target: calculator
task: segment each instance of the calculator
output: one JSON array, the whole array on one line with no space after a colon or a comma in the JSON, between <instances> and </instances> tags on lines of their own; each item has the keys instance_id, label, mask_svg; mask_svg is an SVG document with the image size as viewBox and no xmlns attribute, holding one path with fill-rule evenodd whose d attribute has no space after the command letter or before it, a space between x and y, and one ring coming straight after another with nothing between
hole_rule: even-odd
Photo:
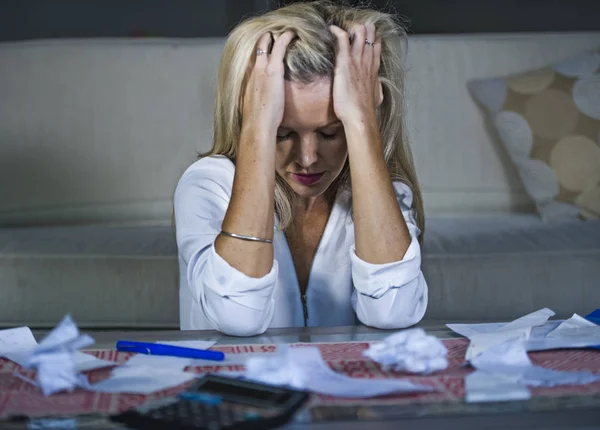
<instances>
[{"instance_id":1,"label":"calculator","mask_svg":"<svg viewBox=\"0 0 600 430\"><path fill-rule=\"evenodd\" d=\"M252 430L275 428L288 422L294 414L308 400L309 394L306 392L244 380L209 374L203 377L177 396L152 401L133 409L110 417L112 421L119 422L132 429L181 430L203 429L210 430Z\"/></svg>"}]
</instances>

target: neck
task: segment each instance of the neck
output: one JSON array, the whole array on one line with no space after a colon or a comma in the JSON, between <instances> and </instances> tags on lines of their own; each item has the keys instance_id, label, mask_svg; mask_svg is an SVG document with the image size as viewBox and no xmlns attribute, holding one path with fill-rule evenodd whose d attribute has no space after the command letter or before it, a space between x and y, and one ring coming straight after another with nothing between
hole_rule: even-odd
<instances>
[{"instance_id":1,"label":"neck","mask_svg":"<svg viewBox=\"0 0 600 430\"><path fill-rule=\"evenodd\" d=\"M329 210L333 202L333 194L329 189L324 193L316 197L302 198L297 197L295 203L295 210L296 214L301 216L312 212L324 210Z\"/></svg>"}]
</instances>

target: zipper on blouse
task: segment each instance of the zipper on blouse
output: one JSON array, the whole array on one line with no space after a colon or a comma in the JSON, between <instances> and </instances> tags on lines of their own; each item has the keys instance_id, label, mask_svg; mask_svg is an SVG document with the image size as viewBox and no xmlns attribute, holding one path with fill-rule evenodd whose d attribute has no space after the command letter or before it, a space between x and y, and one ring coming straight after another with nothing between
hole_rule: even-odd
<instances>
[{"instance_id":1,"label":"zipper on blouse","mask_svg":"<svg viewBox=\"0 0 600 430\"><path fill-rule=\"evenodd\" d=\"M306 294L302 294L301 296L301 300L303 308L304 324L305 327L307 327L308 318L309 318L307 303Z\"/></svg>"}]
</instances>

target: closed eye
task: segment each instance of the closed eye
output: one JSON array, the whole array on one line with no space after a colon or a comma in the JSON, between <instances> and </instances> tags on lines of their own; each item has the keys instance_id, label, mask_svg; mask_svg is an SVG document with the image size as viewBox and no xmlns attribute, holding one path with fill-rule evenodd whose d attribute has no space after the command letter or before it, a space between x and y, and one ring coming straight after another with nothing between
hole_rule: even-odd
<instances>
[{"instance_id":1,"label":"closed eye","mask_svg":"<svg viewBox=\"0 0 600 430\"><path fill-rule=\"evenodd\" d=\"M337 134L337 131L333 133L328 133L320 132L321 137L326 140L331 140L335 139L338 133Z\"/></svg>"},{"instance_id":2,"label":"closed eye","mask_svg":"<svg viewBox=\"0 0 600 430\"><path fill-rule=\"evenodd\" d=\"M291 133L286 133L288 134L280 135L278 134L276 137L277 142L282 142L287 140L291 138Z\"/></svg>"}]
</instances>

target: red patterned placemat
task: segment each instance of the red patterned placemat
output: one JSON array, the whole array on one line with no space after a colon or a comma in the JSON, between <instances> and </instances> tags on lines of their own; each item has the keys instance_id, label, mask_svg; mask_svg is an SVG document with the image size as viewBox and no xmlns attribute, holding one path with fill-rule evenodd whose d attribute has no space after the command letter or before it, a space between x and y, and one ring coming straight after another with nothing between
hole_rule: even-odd
<instances>
[{"instance_id":1,"label":"red patterned placemat","mask_svg":"<svg viewBox=\"0 0 600 430\"><path fill-rule=\"evenodd\" d=\"M344 399L315 395L311 401L311 407L330 406L351 406L420 405L446 403L457 404L462 403L464 395L464 376L471 372L469 368L461 366L468 343L465 339L444 340L449 352L449 368L439 374L427 376L416 376L382 370L379 365L362 356L362 352L370 345L365 342L307 344L294 344L293 347L318 346L331 369L358 378L408 378L412 381L436 387L436 392L385 396L373 399ZM143 403L148 400L172 395L180 391L184 386L176 387L147 396L142 395L97 393L81 390L44 397L39 390L14 375L16 370L32 378L34 372L22 370L18 365L0 358L0 418L15 415L43 416L52 415L97 414L112 414ZM590 350L556 350L529 354L534 363L554 370L588 370L600 373L600 351ZM600 395L600 382L583 386L565 386L549 388L532 388L534 397L555 397ZM212 348L230 354L242 354L246 355L276 353L277 345L258 345L217 346ZM88 351L99 358L122 363L126 362L132 354L108 350ZM223 366L188 367L188 371L200 373L244 370L242 365ZM91 383L107 378L111 369L101 369L86 373Z\"/></svg>"}]
</instances>

